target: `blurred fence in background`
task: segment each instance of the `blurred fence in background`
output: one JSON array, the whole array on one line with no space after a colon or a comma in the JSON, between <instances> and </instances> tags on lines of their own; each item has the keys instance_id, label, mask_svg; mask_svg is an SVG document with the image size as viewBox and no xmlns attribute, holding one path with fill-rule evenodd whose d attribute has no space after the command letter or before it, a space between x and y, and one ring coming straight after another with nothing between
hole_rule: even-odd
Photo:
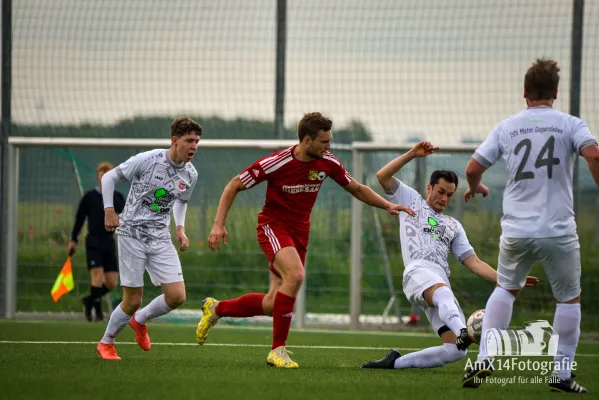
<instances>
[{"instance_id":1,"label":"blurred fence in background","mask_svg":"<svg viewBox=\"0 0 599 400\"><path fill-rule=\"evenodd\" d=\"M319 110L334 119L335 142L372 141L397 145L428 139L444 147L480 143L499 121L525 106L522 96L523 74L536 57L545 56L558 60L562 69L557 109L570 111L574 40L574 6L582 1L545 0L488 2L475 0L439 1L350 0L302 1L253 0L141 1L7 0L12 6L12 69L10 97L3 93L3 111L11 99L9 116L3 112L3 132L18 136L166 138L173 116L189 115L204 125L206 139L275 139L275 118L283 118L283 139L294 139L295 125L304 112ZM84 190L95 186L94 169L100 161L120 162L141 149L24 148L21 152L19 175L18 248L18 311L79 311L77 295L87 292L88 278L82 253L75 256L76 294L54 305L48 293L63 257L80 194L75 171L80 175ZM227 181L266 151L234 149L200 153L194 162L201 176L187 218L194 246L183 258L189 290L188 308L198 308L202 296L232 297L247 291L265 290L268 284L266 261L255 241L255 217L263 202L264 185L239 196L230 224L231 244L220 254L212 254L204 247L219 197ZM351 204L349 195L327 182L314 209L306 288L307 312L349 313ZM362 313L381 314L390 297L382 250L387 249L396 288L400 291L402 268L396 219L380 213L381 237L371 210L363 210L363 242ZM465 207L458 196L448 212L460 217L481 258L495 266L504 175L498 165L485 176L492 187L492 197ZM578 184L579 226L583 256L583 314L593 330L599 328L598 309L588 298L599 291L595 270L597 227L597 190L583 164ZM579 90L580 115L594 131L599 123L599 1L584 2ZM491 287L466 274L462 266L453 265L454 287L466 312L483 307ZM519 313L536 318L553 313L550 292L547 286L524 293ZM462 177L468 154L441 153L427 160L425 172L438 167L453 169ZM364 180L375 187L373 173L399 152L379 151L364 154ZM401 178L423 187L427 174L409 165ZM278 27L284 30L284 74L277 74ZM352 153L341 151L336 153L351 171ZM1 274L0 297L5 296L6 274ZM407 302L399 292L401 312L409 312ZM284 4L285 18L277 24L277 13ZM276 102L284 113L275 117Z\"/></svg>"}]
</instances>

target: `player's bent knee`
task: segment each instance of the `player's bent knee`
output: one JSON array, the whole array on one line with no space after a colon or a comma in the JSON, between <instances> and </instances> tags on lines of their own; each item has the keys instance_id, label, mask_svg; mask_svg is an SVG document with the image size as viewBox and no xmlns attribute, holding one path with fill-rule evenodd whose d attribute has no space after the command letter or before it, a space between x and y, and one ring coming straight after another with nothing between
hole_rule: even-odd
<instances>
[{"instance_id":1,"label":"player's bent knee","mask_svg":"<svg viewBox=\"0 0 599 400\"><path fill-rule=\"evenodd\" d=\"M128 315L133 315L141 306L141 298L139 299L128 299L130 300L123 299L122 303L122 308L124 312Z\"/></svg>"},{"instance_id":2,"label":"player's bent knee","mask_svg":"<svg viewBox=\"0 0 599 400\"><path fill-rule=\"evenodd\" d=\"M304 280L305 276L305 269L301 266L299 266L289 270L283 274L283 284L287 283L288 284L292 284L301 286Z\"/></svg>"},{"instance_id":3,"label":"player's bent knee","mask_svg":"<svg viewBox=\"0 0 599 400\"><path fill-rule=\"evenodd\" d=\"M298 270L291 273L289 277L292 282L300 285L302 284L305 278L305 273L303 269L299 270Z\"/></svg>"},{"instance_id":4,"label":"player's bent knee","mask_svg":"<svg viewBox=\"0 0 599 400\"><path fill-rule=\"evenodd\" d=\"M117 288L118 282L118 275L114 277L113 277L109 275L105 275L105 277L104 284L109 291L115 290Z\"/></svg>"},{"instance_id":5,"label":"player's bent knee","mask_svg":"<svg viewBox=\"0 0 599 400\"><path fill-rule=\"evenodd\" d=\"M91 282L93 286L99 287L103 284L105 279L105 275L103 270L101 266L97 268L93 268L90 270L91 274Z\"/></svg>"},{"instance_id":6,"label":"player's bent knee","mask_svg":"<svg viewBox=\"0 0 599 400\"><path fill-rule=\"evenodd\" d=\"M185 303L186 299L186 295L184 292L182 293L169 294L168 296L165 296L165 301L169 307L173 309L177 308L181 306Z\"/></svg>"}]
</instances>

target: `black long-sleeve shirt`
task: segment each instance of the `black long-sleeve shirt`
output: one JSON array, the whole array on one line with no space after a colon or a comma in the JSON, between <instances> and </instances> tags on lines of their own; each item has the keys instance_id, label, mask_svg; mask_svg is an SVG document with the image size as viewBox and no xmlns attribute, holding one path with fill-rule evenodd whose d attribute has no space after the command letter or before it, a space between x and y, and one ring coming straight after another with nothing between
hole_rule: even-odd
<instances>
[{"instance_id":1,"label":"black long-sleeve shirt","mask_svg":"<svg viewBox=\"0 0 599 400\"><path fill-rule=\"evenodd\" d=\"M71 240L77 242L79 234L87 216L88 222L88 234L86 238L86 243L89 247L104 248L114 246L113 233L105 230L105 217L103 200L101 192L97 187L86 192L82 198L79 204L71 237ZM121 192L114 191L114 208L116 213L119 214L123 211L125 204L125 198Z\"/></svg>"}]
</instances>

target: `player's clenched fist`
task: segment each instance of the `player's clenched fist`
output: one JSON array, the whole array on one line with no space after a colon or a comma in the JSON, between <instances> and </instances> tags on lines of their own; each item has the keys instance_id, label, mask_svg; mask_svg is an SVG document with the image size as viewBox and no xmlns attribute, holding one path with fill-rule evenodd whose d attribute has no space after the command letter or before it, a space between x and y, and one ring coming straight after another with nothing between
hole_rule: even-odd
<instances>
[{"instance_id":1,"label":"player's clenched fist","mask_svg":"<svg viewBox=\"0 0 599 400\"><path fill-rule=\"evenodd\" d=\"M219 250L222 240L227 245L228 234L225 227L220 225L215 225L212 230L209 237L208 244L209 248L213 251Z\"/></svg>"},{"instance_id":2,"label":"player's clenched fist","mask_svg":"<svg viewBox=\"0 0 599 400\"><path fill-rule=\"evenodd\" d=\"M410 151L411 154L415 157L425 157L432 154L436 151L439 150L439 147L433 146L430 142L426 141L424 141L415 145Z\"/></svg>"},{"instance_id":3,"label":"player's clenched fist","mask_svg":"<svg viewBox=\"0 0 599 400\"><path fill-rule=\"evenodd\" d=\"M176 230L176 240L180 245L179 250L182 251L186 251L189 247L189 240L185 233L184 229L182 226L178 226Z\"/></svg>"},{"instance_id":4,"label":"player's clenched fist","mask_svg":"<svg viewBox=\"0 0 599 400\"><path fill-rule=\"evenodd\" d=\"M106 231L111 232L115 231L115 230L119 225L119 218L114 209L115 208L106 208L105 211L105 227Z\"/></svg>"}]
</instances>

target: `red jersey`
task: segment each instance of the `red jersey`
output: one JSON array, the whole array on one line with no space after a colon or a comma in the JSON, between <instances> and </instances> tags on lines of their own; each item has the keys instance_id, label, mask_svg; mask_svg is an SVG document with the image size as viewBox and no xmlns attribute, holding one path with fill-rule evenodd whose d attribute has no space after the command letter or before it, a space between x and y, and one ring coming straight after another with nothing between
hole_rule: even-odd
<instances>
[{"instance_id":1,"label":"red jersey","mask_svg":"<svg viewBox=\"0 0 599 400\"><path fill-rule=\"evenodd\" d=\"M264 207L258 217L259 225L275 222L281 223L303 232L308 232L310 227L310 215L320 189L325 179L330 176L337 184L344 187L352 181L351 175L346 171L339 159L329 152L325 153L322 159L316 159L306 162L296 159L293 152L296 146L279 151L258 160L238 175L244 185L248 189L265 180L268 182Z\"/></svg>"}]
</instances>

